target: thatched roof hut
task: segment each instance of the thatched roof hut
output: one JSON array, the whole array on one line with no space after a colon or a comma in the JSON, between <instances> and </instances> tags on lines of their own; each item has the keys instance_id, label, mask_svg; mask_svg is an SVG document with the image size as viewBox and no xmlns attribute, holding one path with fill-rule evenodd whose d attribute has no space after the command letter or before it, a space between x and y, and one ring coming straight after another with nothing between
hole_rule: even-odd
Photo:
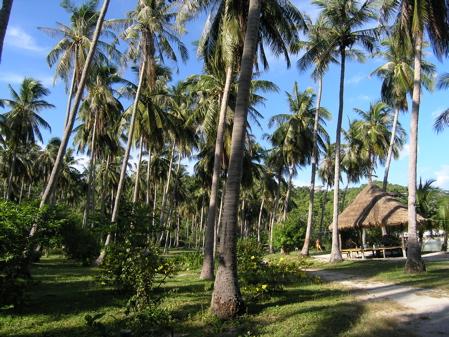
<instances>
[{"instance_id":1,"label":"thatched roof hut","mask_svg":"<svg viewBox=\"0 0 449 337\"><path fill-rule=\"evenodd\" d=\"M354 200L339 216L339 229L344 230L354 228L360 228L390 226L398 226L408 223L408 213L407 206L403 204L397 199L390 194L382 191L378 186L369 183L357 196ZM417 215L417 222L419 223L425 220L422 216Z\"/></svg>"}]
</instances>

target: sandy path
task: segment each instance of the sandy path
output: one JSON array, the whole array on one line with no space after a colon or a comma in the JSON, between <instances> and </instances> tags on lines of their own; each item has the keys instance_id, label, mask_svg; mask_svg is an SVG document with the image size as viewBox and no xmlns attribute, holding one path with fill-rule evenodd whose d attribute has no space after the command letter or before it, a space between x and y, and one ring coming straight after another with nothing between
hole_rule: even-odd
<instances>
[{"instance_id":1,"label":"sandy path","mask_svg":"<svg viewBox=\"0 0 449 337\"><path fill-rule=\"evenodd\" d=\"M362 301L385 300L393 301L400 305L402 308L393 313L404 327L408 329L417 335L423 337L449 336L449 296L440 293L436 291L392 284L392 283L377 282L369 281L362 277L334 271L311 269L307 271L326 281L338 283L354 290L354 294Z\"/></svg>"}]
</instances>

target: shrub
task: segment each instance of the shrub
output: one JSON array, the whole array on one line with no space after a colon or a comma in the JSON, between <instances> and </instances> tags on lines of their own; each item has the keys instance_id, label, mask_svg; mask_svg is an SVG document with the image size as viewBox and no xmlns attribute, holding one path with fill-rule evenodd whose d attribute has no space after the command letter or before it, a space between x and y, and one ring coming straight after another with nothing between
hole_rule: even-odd
<instances>
[{"instance_id":1,"label":"shrub","mask_svg":"<svg viewBox=\"0 0 449 337\"><path fill-rule=\"evenodd\" d=\"M171 256L170 259L176 266L177 269L180 270L186 271L198 269L202 266L203 256L200 252L195 251L193 252L184 252L174 255Z\"/></svg>"},{"instance_id":2,"label":"shrub","mask_svg":"<svg viewBox=\"0 0 449 337\"><path fill-rule=\"evenodd\" d=\"M69 218L61 224L60 233L64 251L69 258L79 261L84 265L90 265L99 254L100 252L100 247L96 238L93 233L86 229L81 227L80 223Z\"/></svg>"},{"instance_id":3,"label":"shrub","mask_svg":"<svg viewBox=\"0 0 449 337\"><path fill-rule=\"evenodd\" d=\"M29 285L31 278L28 269L28 260L25 256L24 252L30 249L30 241L28 237L29 231L33 224L40 221L38 209L30 205L19 205L4 201L0 201L0 306L9 305L19 306L23 303L24 293Z\"/></svg>"},{"instance_id":4,"label":"shrub","mask_svg":"<svg viewBox=\"0 0 449 337\"><path fill-rule=\"evenodd\" d=\"M296 249L300 249L303 245L306 227L305 223L301 219L295 211L292 211L289 215L285 221L277 225L274 229L274 240L273 244L276 249L281 249L283 252L288 253Z\"/></svg>"},{"instance_id":5,"label":"shrub","mask_svg":"<svg viewBox=\"0 0 449 337\"><path fill-rule=\"evenodd\" d=\"M241 283L243 292L251 299L255 299L268 296L272 293L283 289L286 284L296 281L304 277L305 275L301 268L305 268L306 264L304 260L299 260L296 262L289 262L282 257L271 261L264 260L264 251L263 246L254 239L250 238L246 238L238 240L237 249L237 254L239 281Z\"/></svg>"}]
</instances>

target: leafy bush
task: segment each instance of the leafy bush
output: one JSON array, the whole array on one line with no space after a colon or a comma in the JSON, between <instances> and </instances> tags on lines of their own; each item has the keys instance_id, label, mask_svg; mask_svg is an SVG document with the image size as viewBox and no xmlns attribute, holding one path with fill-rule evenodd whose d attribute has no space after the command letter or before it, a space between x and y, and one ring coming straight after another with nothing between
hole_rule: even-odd
<instances>
[{"instance_id":1,"label":"leafy bush","mask_svg":"<svg viewBox=\"0 0 449 337\"><path fill-rule=\"evenodd\" d=\"M4 201L0 201L0 306L9 305L19 306L23 303L24 293L29 285L31 278L28 269L28 261L24 253L30 246L30 241L28 237L29 231L33 224L40 221L38 209L30 205L18 205Z\"/></svg>"},{"instance_id":2,"label":"leafy bush","mask_svg":"<svg viewBox=\"0 0 449 337\"><path fill-rule=\"evenodd\" d=\"M176 266L178 270L181 270L186 271L198 269L202 266L203 256L200 252L195 251L193 252L185 252L179 253L170 257L170 259Z\"/></svg>"},{"instance_id":3,"label":"leafy bush","mask_svg":"<svg viewBox=\"0 0 449 337\"><path fill-rule=\"evenodd\" d=\"M142 207L134 207L129 204L124 204L121 211L122 212L115 228L115 240L113 244L109 245L106 251L105 259L102 265L102 272L101 281L105 284L111 285L122 291L128 291L132 294L128 302L128 311L135 311L139 312L153 305L159 301L161 295L156 296L156 291L165 281L169 277L174 273L175 267L174 263L168 259L164 259L160 254L159 249L151 240L154 236L154 230L148 226L148 212Z\"/></svg>"},{"instance_id":4,"label":"leafy bush","mask_svg":"<svg viewBox=\"0 0 449 337\"><path fill-rule=\"evenodd\" d=\"M82 262L83 265L90 265L99 254L100 252L100 247L97 239L92 232L84 228L77 222L69 218L61 224L60 230L62 243L66 254L70 258Z\"/></svg>"},{"instance_id":5,"label":"leafy bush","mask_svg":"<svg viewBox=\"0 0 449 337\"><path fill-rule=\"evenodd\" d=\"M238 273L243 292L251 299L267 296L274 292L282 290L286 284L296 281L304 277L305 275L301 268L305 268L306 264L304 260L299 260L296 262L289 262L282 257L277 260L264 260L264 256L265 252L262 245L252 238L247 238L238 240L237 249Z\"/></svg>"},{"instance_id":6,"label":"leafy bush","mask_svg":"<svg viewBox=\"0 0 449 337\"><path fill-rule=\"evenodd\" d=\"M305 224L298 215L297 212L293 211L289 215L285 221L277 225L274 229L274 240L273 244L276 249L281 249L284 253L288 253L296 249L300 249L302 246L304 241L306 226Z\"/></svg>"}]
</instances>

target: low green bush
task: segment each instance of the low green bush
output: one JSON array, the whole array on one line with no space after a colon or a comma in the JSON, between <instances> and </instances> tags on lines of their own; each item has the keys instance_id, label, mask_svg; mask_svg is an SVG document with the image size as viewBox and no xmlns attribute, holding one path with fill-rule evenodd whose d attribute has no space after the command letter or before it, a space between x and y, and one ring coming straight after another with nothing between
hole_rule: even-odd
<instances>
[{"instance_id":1,"label":"low green bush","mask_svg":"<svg viewBox=\"0 0 449 337\"><path fill-rule=\"evenodd\" d=\"M197 251L193 251L191 252L184 252L180 253L170 256L170 260L175 264L178 270L186 271L199 269L202 265L203 259L203 254Z\"/></svg>"},{"instance_id":2,"label":"low green bush","mask_svg":"<svg viewBox=\"0 0 449 337\"><path fill-rule=\"evenodd\" d=\"M304 242L305 233L306 225L297 213L295 209L288 216L286 220L278 224L274 228L274 234L273 245L276 249L280 249L283 253L288 253L296 249L300 250Z\"/></svg>"},{"instance_id":3,"label":"low green bush","mask_svg":"<svg viewBox=\"0 0 449 337\"><path fill-rule=\"evenodd\" d=\"M237 246L237 257L239 281L242 287L242 291L249 299L253 300L269 296L273 293L283 290L286 284L305 278L305 273L301 270L308 265L304 260L298 258L297 262L288 261L284 258L268 260L264 259L265 252L262 245L252 238L239 239Z\"/></svg>"}]
</instances>

